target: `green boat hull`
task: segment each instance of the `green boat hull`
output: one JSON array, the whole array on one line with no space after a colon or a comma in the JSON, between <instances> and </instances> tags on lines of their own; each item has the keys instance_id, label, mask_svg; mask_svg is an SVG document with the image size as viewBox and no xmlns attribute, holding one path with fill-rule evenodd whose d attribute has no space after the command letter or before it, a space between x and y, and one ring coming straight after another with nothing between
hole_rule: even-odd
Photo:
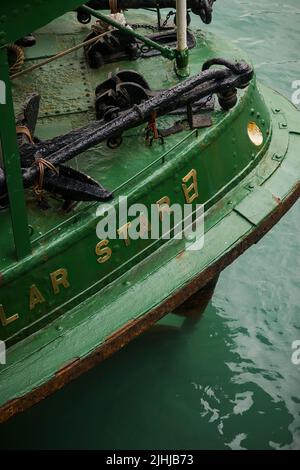
<instances>
[{"instance_id":1,"label":"green boat hull","mask_svg":"<svg viewBox=\"0 0 300 470\"><path fill-rule=\"evenodd\" d=\"M223 269L266 233L284 214L299 197L300 163L298 153L300 122L297 110L276 92L257 85L254 78L249 87L239 93L237 106L227 112L220 109L212 113L213 125L204 129L188 130L168 137L163 145L145 146L143 125L125 133L122 146L110 151L103 143L77 158L75 165L106 186L114 195L113 203L117 209L118 196L127 196L128 204L141 203L150 209L150 205L166 199L181 206L201 204L205 207L205 242L201 250L192 250L195 240L121 240L98 240L96 232L99 204L81 203L70 214L63 213L58 202L49 198L51 208L44 212L39 209L31 190L26 193L27 212L31 233L32 253L20 261L15 261L13 244L7 234L11 231L9 210L0 213L5 229L2 233L0 337L8 345L7 364L0 367L0 422L36 403L111 354L214 280ZM13 87L16 111L34 83L44 97L37 132L38 137L45 139L87 123L93 118L92 90L112 68L106 64L101 71L89 71L80 54L78 63L69 59L35 72L31 78L16 80ZM29 63L56 52L55 48L74 41L74 34L60 34L75 29L69 14L39 32L37 49L28 52ZM217 56L241 60L242 54L220 39L197 32L197 47L190 52L192 74L198 73L206 59ZM165 88L178 82L172 64L159 57L150 59L119 63L119 67L135 69L146 74L153 89ZM159 120L162 128L174 124L174 119L169 116ZM54 51L43 50L43 44L53 45ZM83 38L84 34L80 26L75 39ZM55 44L48 40L55 37Z\"/></svg>"}]
</instances>

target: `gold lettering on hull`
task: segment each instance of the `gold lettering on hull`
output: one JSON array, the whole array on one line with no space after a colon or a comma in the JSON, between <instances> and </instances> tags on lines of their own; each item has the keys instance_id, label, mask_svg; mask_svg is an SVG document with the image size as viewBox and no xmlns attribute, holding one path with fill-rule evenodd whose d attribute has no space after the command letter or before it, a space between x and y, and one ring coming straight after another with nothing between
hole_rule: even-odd
<instances>
[{"instance_id":1,"label":"gold lettering on hull","mask_svg":"<svg viewBox=\"0 0 300 470\"><path fill-rule=\"evenodd\" d=\"M15 314L10 317L6 317L6 316L3 305L1 303L0 306L0 319L2 326L6 326L15 321L19 319L19 314Z\"/></svg>"},{"instance_id":2,"label":"gold lettering on hull","mask_svg":"<svg viewBox=\"0 0 300 470\"><path fill-rule=\"evenodd\" d=\"M50 277L54 294L59 294L60 290L59 286L63 286L65 288L71 287L67 278L68 277L68 273L66 269L60 268L62 269L59 269L54 272L50 273Z\"/></svg>"},{"instance_id":3,"label":"gold lettering on hull","mask_svg":"<svg viewBox=\"0 0 300 470\"><path fill-rule=\"evenodd\" d=\"M130 242L130 239L128 235L128 231L131 225L131 222L128 222L128 223L124 225L118 229L118 233L121 239L124 239L125 245L128 246L129 246Z\"/></svg>"},{"instance_id":4,"label":"gold lettering on hull","mask_svg":"<svg viewBox=\"0 0 300 470\"><path fill-rule=\"evenodd\" d=\"M96 255L100 257L97 260L98 263L104 263L108 261L111 258L112 252L111 248L108 246L109 242L109 240L103 240L96 244L95 251Z\"/></svg>"},{"instance_id":5,"label":"gold lettering on hull","mask_svg":"<svg viewBox=\"0 0 300 470\"><path fill-rule=\"evenodd\" d=\"M198 191L197 172L194 168L182 178L182 188L186 203L192 203L199 195ZM68 276L68 270L61 268L49 274L52 286L53 292L56 295L60 293L62 287L66 289L70 287ZM106 262L112 257L112 250L109 246L109 239L99 241L95 247L95 254L98 256L97 261L100 265ZM45 298L37 286L34 284L29 287L29 309L32 310L39 304L46 302ZM169 196L164 196L156 202L156 204L161 222L166 215L171 212L171 202ZM142 214L139 219L140 231L140 238L147 238L146 234L151 231L151 226L146 216ZM4 327L19 319L19 314L15 314L7 318L3 306L4 305L0 304L0 323ZM129 246L131 241L128 232L132 224L129 222L118 229L119 238L124 240L125 245Z\"/></svg>"},{"instance_id":6,"label":"gold lettering on hull","mask_svg":"<svg viewBox=\"0 0 300 470\"><path fill-rule=\"evenodd\" d=\"M33 310L37 304L40 304L45 302L45 298L43 296L40 291L34 283L30 288L29 291L29 306L30 310Z\"/></svg>"},{"instance_id":7,"label":"gold lettering on hull","mask_svg":"<svg viewBox=\"0 0 300 470\"><path fill-rule=\"evenodd\" d=\"M187 203L192 203L198 196L197 170L193 169L186 175L186 176L182 178L182 187L184 194L186 202ZM193 181L191 183L188 187L187 185L190 181L191 180Z\"/></svg>"}]
</instances>

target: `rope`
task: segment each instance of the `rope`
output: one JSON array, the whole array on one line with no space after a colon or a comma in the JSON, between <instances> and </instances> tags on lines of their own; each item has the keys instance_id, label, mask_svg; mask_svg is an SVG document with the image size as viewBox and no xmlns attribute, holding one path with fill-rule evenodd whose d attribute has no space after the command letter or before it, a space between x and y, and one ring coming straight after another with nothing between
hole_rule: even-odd
<instances>
[{"instance_id":1,"label":"rope","mask_svg":"<svg viewBox=\"0 0 300 470\"><path fill-rule=\"evenodd\" d=\"M17 135L23 134L27 136L28 139L31 144L34 144L34 142L30 131L27 126L24 126L20 125L16 127L16 131Z\"/></svg>"},{"instance_id":2,"label":"rope","mask_svg":"<svg viewBox=\"0 0 300 470\"><path fill-rule=\"evenodd\" d=\"M59 171L52 163L45 159L41 157L40 158L36 158L34 165L38 166L39 172L39 174L37 182L34 188L34 191L36 195L39 202L41 202L43 198L43 185L45 170L47 168L51 171L57 175L59 175Z\"/></svg>"},{"instance_id":3,"label":"rope","mask_svg":"<svg viewBox=\"0 0 300 470\"><path fill-rule=\"evenodd\" d=\"M12 58L13 62L9 64L9 72L11 76L20 72L24 63L25 58L23 49L19 46L15 44L9 44L7 47L8 56L9 58L9 63L11 58L10 56L12 56Z\"/></svg>"}]
</instances>

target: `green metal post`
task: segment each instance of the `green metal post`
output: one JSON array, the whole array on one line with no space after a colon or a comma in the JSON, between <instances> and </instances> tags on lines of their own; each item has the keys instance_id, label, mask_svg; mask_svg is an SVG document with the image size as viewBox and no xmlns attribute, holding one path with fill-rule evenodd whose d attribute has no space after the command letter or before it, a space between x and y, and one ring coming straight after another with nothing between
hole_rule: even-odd
<instances>
[{"instance_id":1,"label":"green metal post","mask_svg":"<svg viewBox=\"0 0 300 470\"><path fill-rule=\"evenodd\" d=\"M162 46L154 41L131 29L127 27L122 25L116 21L109 17L83 4L80 8L81 10L98 19L99 19L108 24L130 36L140 40L145 44L154 49L159 51L162 55L164 57L170 60L175 59L176 51L171 49L172 48Z\"/></svg>"},{"instance_id":2,"label":"green metal post","mask_svg":"<svg viewBox=\"0 0 300 470\"><path fill-rule=\"evenodd\" d=\"M17 258L20 259L30 254L31 250L25 200L20 161L20 157L18 148L13 104L7 59L7 55L6 48L0 48L0 79L3 85L4 97L0 103L0 140L3 160L6 177L6 181L10 206L11 218Z\"/></svg>"},{"instance_id":3,"label":"green metal post","mask_svg":"<svg viewBox=\"0 0 300 470\"><path fill-rule=\"evenodd\" d=\"M184 78L188 77L190 73L189 62L189 52L187 44L187 4L186 0L176 0L177 38L176 61L175 66L175 70L177 74L180 78Z\"/></svg>"},{"instance_id":4,"label":"green metal post","mask_svg":"<svg viewBox=\"0 0 300 470\"><path fill-rule=\"evenodd\" d=\"M189 58L189 51L190 50L186 49L182 51L180 51L176 50L176 61L174 65L175 67L175 71L178 77L181 78L186 78L190 75Z\"/></svg>"}]
</instances>

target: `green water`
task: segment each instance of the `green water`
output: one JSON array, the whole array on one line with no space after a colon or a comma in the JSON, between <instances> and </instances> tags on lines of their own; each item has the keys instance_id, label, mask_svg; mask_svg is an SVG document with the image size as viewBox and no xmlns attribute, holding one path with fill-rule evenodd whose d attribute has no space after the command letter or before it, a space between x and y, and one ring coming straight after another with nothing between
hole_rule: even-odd
<instances>
[{"instance_id":1,"label":"green water","mask_svg":"<svg viewBox=\"0 0 300 470\"><path fill-rule=\"evenodd\" d=\"M300 449L300 367L291 363L291 343L300 338L300 239L299 235L300 203L298 203L266 237L222 273L213 298L201 319L196 325L173 315L166 317L161 324L139 338L110 359L35 407L5 424L0 428L0 448L23 448L180 449ZM215 9L214 23L208 29L230 38L251 56L261 81L291 98L292 82L300 79L300 7L299 0L288 0L283 3L270 0L252 1L218 0Z\"/></svg>"}]
</instances>

